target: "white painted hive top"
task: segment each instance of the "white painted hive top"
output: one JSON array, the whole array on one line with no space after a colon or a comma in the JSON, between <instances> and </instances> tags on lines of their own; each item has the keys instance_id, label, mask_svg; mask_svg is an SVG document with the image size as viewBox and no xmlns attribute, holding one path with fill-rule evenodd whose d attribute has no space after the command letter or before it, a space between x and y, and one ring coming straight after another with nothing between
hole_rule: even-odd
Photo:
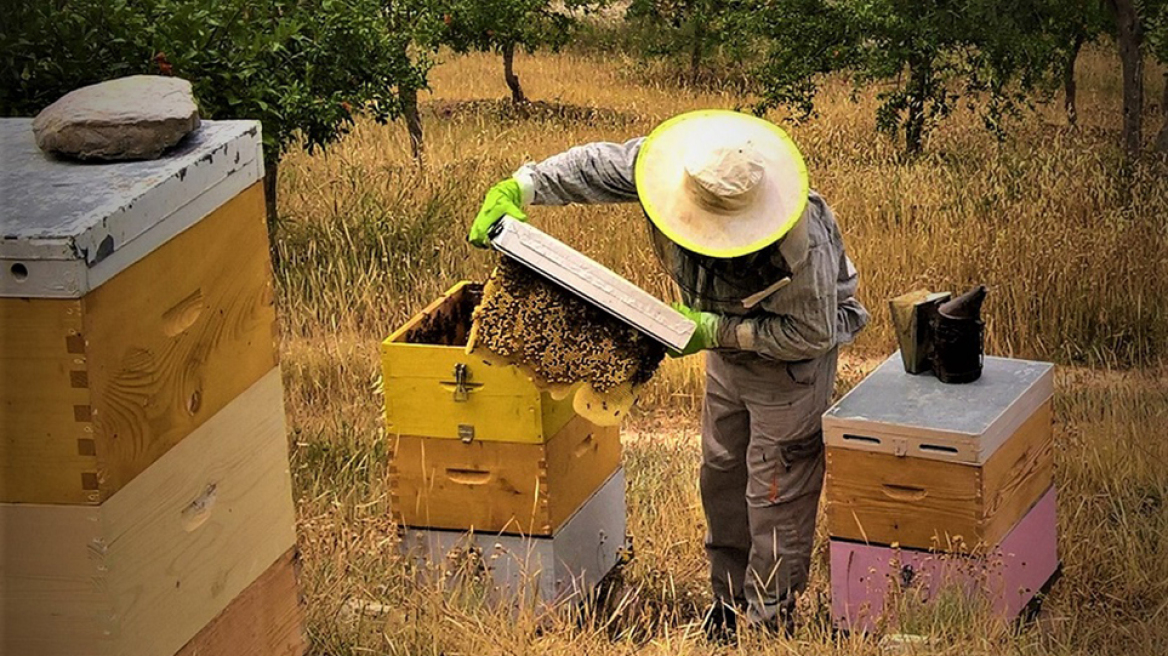
<instances>
[{"instance_id":1,"label":"white painted hive top","mask_svg":"<svg viewBox=\"0 0 1168 656\"><path fill-rule=\"evenodd\" d=\"M33 119L0 119L0 274L0 296L43 297L80 297L197 221L263 176L259 122L251 121L204 121L201 127L157 160L87 164L54 158L37 149L31 127Z\"/></svg>"},{"instance_id":2,"label":"white painted hive top","mask_svg":"<svg viewBox=\"0 0 1168 656\"><path fill-rule=\"evenodd\" d=\"M883 429L894 433L906 428L934 432L980 437L999 429L1015 415L1028 415L1038 405L1049 399L1053 390L1053 364L997 357L985 357L982 376L976 381L966 384L944 384L930 373L915 375L906 373L898 351L889 358L823 415L825 427L842 425Z\"/></svg>"}]
</instances>

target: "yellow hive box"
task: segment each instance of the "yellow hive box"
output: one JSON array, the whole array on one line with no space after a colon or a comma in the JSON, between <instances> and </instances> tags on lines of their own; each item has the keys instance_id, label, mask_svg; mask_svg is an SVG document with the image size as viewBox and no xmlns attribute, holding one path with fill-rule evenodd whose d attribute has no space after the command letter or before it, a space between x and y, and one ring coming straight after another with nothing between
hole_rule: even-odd
<instances>
[{"instance_id":1,"label":"yellow hive box","mask_svg":"<svg viewBox=\"0 0 1168 656\"><path fill-rule=\"evenodd\" d=\"M405 526L544 536L551 536L620 466L619 427L599 427L577 415L544 444L471 441L467 443L450 439L403 436L396 438L391 471L391 503L397 520Z\"/></svg>"},{"instance_id":2,"label":"yellow hive box","mask_svg":"<svg viewBox=\"0 0 1168 656\"><path fill-rule=\"evenodd\" d=\"M383 379L387 427L390 435L455 439L470 443L477 441L540 444L557 434L574 415L571 399L555 400L514 367L493 365L465 351L473 310L481 296L481 285L461 281L386 339L382 346Z\"/></svg>"}]
</instances>

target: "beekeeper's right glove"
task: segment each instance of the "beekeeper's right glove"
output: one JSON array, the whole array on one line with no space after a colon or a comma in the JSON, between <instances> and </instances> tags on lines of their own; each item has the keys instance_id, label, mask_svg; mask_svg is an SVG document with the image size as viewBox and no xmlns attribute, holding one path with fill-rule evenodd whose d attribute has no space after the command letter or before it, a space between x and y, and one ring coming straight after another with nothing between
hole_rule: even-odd
<instances>
[{"instance_id":1,"label":"beekeeper's right glove","mask_svg":"<svg viewBox=\"0 0 1168 656\"><path fill-rule=\"evenodd\" d=\"M509 178L494 185L487 193L481 209L473 222L468 235L468 241L473 245L480 248L485 248L489 246L488 230L505 215L509 215L521 221L527 222L527 216L522 209L522 192L518 182L513 178Z\"/></svg>"}]
</instances>

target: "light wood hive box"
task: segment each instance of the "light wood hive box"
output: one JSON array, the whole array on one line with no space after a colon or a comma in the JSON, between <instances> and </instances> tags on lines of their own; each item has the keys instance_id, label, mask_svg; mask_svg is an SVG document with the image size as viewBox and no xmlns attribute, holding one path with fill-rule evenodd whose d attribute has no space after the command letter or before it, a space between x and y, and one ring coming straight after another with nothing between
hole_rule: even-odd
<instances>
[{"instance_id":1,"label":"light wood hive box","mask_svg":"<svg viewBox=\"0 0 1168 656\"><path fill-rule=\"evenodd\" d=\"M620 467L619 427L599 427L574 414L570 399L556 400L540 390L515 367L489 363L464 351L473 309L481 297L481 286L460 282L389 337L383 345L383 374L387 424L393 445L390 485L395 516L405 526L551 536Z\"/></svg>"},{"instance_id":2,"label":"light wood hive box","mask_svg":"<svg viewBox=\"0 0 1168 656\"><path fill-rule=\"evenodd\" d=\"M170 656L176 654L302 654L301 612L294 575L295 537L272 278L264 209L259 124L248 121L208 122L158 161L84 164L52 160L35 148L29 119L0 119L0 186L6 191L0 221L0 493L0 653L21 655Z\"/></svg>"},{"instance_id":3,"label":"light wood hive box","mask_svg":"<svg viewBox=\"0 0 1168 656\"><path fill-rule=\"evenodd\" d=\"M826 512L830 537L872 544L957 551L996 546L1052 485L1053 463L1052 422L1053 365L987 356L981 379L965 385L945 385L929 374L906 374L896 353L823 415L823 430L827 447Z\"/></svg>"}]
</instances>

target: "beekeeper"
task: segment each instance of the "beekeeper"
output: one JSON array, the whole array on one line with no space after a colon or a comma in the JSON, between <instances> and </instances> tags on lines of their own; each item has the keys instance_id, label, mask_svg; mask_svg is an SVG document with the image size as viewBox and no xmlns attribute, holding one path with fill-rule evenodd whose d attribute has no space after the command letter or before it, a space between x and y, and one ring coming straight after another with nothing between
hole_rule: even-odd
<instances>
[{"instance_id":1,"label":"beekeeper","mask_svg":"<svg viewBox=\"0 0 1168 656\"><path fill-rule=\"evenodd\" d=\"M739 620L790 632L796 594L806 587L824 466L820 417L829 405L836 373L838 345L850 342L868 321L868 313L855 298L858 274L848 257L834 215L822 197L809 189L807 170L798 148L782 129L763 119L731 111L713 110L687 113L664 122L647 137L621 143L590 143L524 167L490 189L468 236L474 246L488 245L487 230L505 214L526 221L523 206L639 201L650 224L655 249L679 287L684 304L674 306L697 323L697 331L679 356L706 350L706 388L702 418L701 496L708 529L706 544L715 603L704 624L711 637L730 637Z\"/></svg>"}]
</instances>

